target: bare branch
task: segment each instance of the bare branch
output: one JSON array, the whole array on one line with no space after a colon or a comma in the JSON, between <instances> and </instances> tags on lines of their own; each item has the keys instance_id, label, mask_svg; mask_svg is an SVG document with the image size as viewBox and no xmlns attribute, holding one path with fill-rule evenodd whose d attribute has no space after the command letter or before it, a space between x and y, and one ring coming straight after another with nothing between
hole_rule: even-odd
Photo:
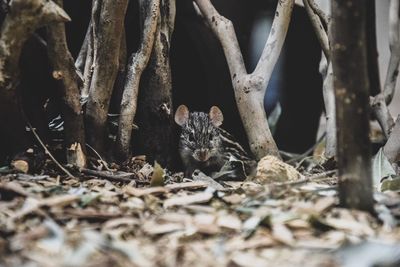
<instances>
[{"instance_id":1,"label":"bare branch","mask_svg":"<svg viewBox=\"0 0 400 267\"><path fill-rule=\"evenodd\" d=\"M313 11L314 13L318 15L321 21L327 29L330 22L331 18L322 10L314 0L308 0L309 5Z\"/></svg>"},{"instance_id":2,"label":"bare branch","mask_svg":"<svg viewBox=\"0 0 400 267\"><path fill-rule=\"evenodd\" d=\"M226 58L230 72L236 100L243 125L246 131L250 147L257 160L266 155L273 155L280 158L278 150L269 128L263 104L263 100L269 80L283 45L286 35L294 4L294 0L282 0L278 1L275 17L270 33L259 61L253 73L248 74L245 67L236 35L231 21L220 15L213 6L209 0L195 0L196 3L203 16L220 42Z\"/></svg>"},{"instance_id":3,"label":"bare branch","mask_svg":"<svg viewBox=\"0 0 400 267\"><path fill-rule=\"evenodd\" d=\"M394 120L388 108L388 106L392 99L394 94L396 85L400 60L400 33L399 10L399 0L391 0L390 4L389 17L389 41L390 49L391 53L387 72L384 87L380 94L370 98L370 105L386 137L389 138L392 129L395 124Z\"/></svg>"},{"instance_id":4,"label":"bare branch","mask_svg":"<svg viewBox=\"0 0 400 267\"><path fill-rule=\"evenodd\" d=\"M128 0L103 0L98 2L99 6L99 19L97 22L95 16L92 22L94 37L94 65L93 74L90 87L86 111L87 133L88 143L94 147L100 153L105 153L105 141L107 137L107 125L108 111L111 97L118 70L119 62L120 42L124 26L125 13L128 5Z\"/></svg>"},{"instance_id":5,"label":"bare branch","mask_svg":"<svg viewBox=\"0 0 400 267\"><path fill-rule=\"evenodd\" d=\"M292 10L294 5L294 0L279 0L277 6L275 15L267 41L265 45L259 61L258 62L253 74L263 78L264 95L273 70L276 63L278 59L285 40L291 17Z\"/></svg>"},{"instance_id":6,"label":"bare branch","mask_svg":"<svg viewBox=\"0 0 400 267\"><path fill-rule=\"evenodd\" d=\"M160 12L160 0L152 0L147 4L145 6L147 15L144 21L142 40L139 50L131 56L126 77L125 86L122 98L118 132L117 137L117 144L116 151L119 156L126 157L130 154L130 145L133 126L133 122L137 108L137 99L138 95L140 78L149 60L153 46L157 27L157 22Z\"/></svg>"},{"instance_id":7,"label":"bare branch","mask_svg":"<svg viewBox=\"0 0 400 267\"><path fill-rule=\"evenodd\" d=\"M390 136L383 149L384 153L392 164L400 161L400 144L399 140L400 136L400 114L397 118L395 125Z\"/></svg>"},{"instance_id":8,"label":"bare branch","mask_svg":"<svg viewBox=\"0 0 400 267\"><path fill-rule=\"evenodd\" d=\"M328 36L324 27L322 24L320 17L312 7L312 4L316 5L313 0L303 0L304 5L310 19L315 32L325 56L328 62L329 60L330 54L330 50Z\"/></svg>"},{"instance_id":9,"label":"bare branch","mask_svg":"<svg viewBox=\"0 0 400 267\"><path fill-rule=\"evenodd\" d=\"M393 98L397 81L398 71L400 60L400 32L399 9L399 0L390 0L389 17L389 41L390 49L391 53L386 78L383 91L385 99L387 104L389 104Z\"/></svg>"},{"instance_id":10,"label":"bare branch","mask_svg":"<svg viewBox=\"0 0 400 267\"><path fill-rule=\"evenodd\" d=\"M326 72L323 76L323 95L325 107L326 119L326 137L325 156L327 159L335 157L337 152L337 139L336 132L337 134L336 119L335 92L334 93L333 79L333 72L332 65L333 64L329 63ZM325 60L325 64L328 64Z\"/></svg>"}]
</instances>

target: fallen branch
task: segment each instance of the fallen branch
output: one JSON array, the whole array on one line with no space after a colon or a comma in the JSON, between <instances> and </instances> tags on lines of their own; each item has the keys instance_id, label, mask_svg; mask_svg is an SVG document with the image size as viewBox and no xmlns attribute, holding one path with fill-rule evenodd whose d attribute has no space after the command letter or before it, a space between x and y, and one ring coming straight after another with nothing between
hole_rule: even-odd
<instances>
[{"instance_id":1,"label":"fallen branch","mask_svg":"<svg viewBox=\"0 0 400 267\"><path fill-rule=\"evenodd\" d=\"M71 178L76 178L72 174L59 163L48 149L39 136L36 132L36 131L29 122L28 124L31 131L35 137L36 139L45 151L45 152L58 167L67 175Z\"/></svg>"}]
</instances>

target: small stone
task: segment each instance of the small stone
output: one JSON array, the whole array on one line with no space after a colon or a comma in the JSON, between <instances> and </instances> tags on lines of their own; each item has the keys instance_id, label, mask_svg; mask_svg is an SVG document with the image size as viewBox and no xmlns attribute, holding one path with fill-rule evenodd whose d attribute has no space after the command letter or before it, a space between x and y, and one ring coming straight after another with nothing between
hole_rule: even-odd
<instances>
[{"instance_id":1,"label":"small stone","mask_svg":"<svg viewBox=\"0 0 400 267\"><path fill-rule=\"evenodd\" d=\"M11 166L16 170L20 172L27 173L28 173L29 169L29 165L28 162L27 162L23 160L16 160L11 162Z\"/></svg>"},{"instance_id":2,"label":"small stone","mask_svg":"<svg viewBox=\"0 0 400 267\"><path fill-rule=\"evenodd\" d=\"M256 177L255 175L254 182L264 184L274 182L284 182L296 180L300 179L302 176L294 167L290 165L285 163L277 158L273 156L266 156L260 160L257 166Z\"/></svg>"}]
</instances>

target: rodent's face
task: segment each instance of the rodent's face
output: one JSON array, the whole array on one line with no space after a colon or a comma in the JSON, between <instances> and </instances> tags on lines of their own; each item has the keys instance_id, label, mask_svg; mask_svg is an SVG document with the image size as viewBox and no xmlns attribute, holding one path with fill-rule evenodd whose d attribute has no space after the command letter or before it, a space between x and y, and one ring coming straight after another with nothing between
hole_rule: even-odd
<instances>
[{"instance_id":1,"label":"rodent's face","mask_svg":"<svg viewBox=\"0 0 400 267\"><path fill-rule=\"evenodd\" d=\"M207 114L200 112L194 112L190 114L189 118L186 122L182 127L182 132L180 140L180 148L185 150L190 153L195 160L201 162L206 162L211 158L217 156L221 147L221 139L217 128L215 127Z\"/></svg>"}]
</instances>

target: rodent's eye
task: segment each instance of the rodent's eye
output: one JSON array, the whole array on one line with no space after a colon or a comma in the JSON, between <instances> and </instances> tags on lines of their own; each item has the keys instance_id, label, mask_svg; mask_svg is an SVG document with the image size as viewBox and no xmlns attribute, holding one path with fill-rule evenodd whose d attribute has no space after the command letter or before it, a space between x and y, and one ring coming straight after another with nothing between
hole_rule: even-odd
<instances>
[{"instance_id":1,"label":"rodent's eye","mask_svg":"<svg viewBox=\"0 0 400 267\"><path fill-rule=\"evenodd\" d=\"M194 134L193 133L189 133L188 136L188 138L189 142L193 142L194 140Z\"/></svg>"}]
</instances>

